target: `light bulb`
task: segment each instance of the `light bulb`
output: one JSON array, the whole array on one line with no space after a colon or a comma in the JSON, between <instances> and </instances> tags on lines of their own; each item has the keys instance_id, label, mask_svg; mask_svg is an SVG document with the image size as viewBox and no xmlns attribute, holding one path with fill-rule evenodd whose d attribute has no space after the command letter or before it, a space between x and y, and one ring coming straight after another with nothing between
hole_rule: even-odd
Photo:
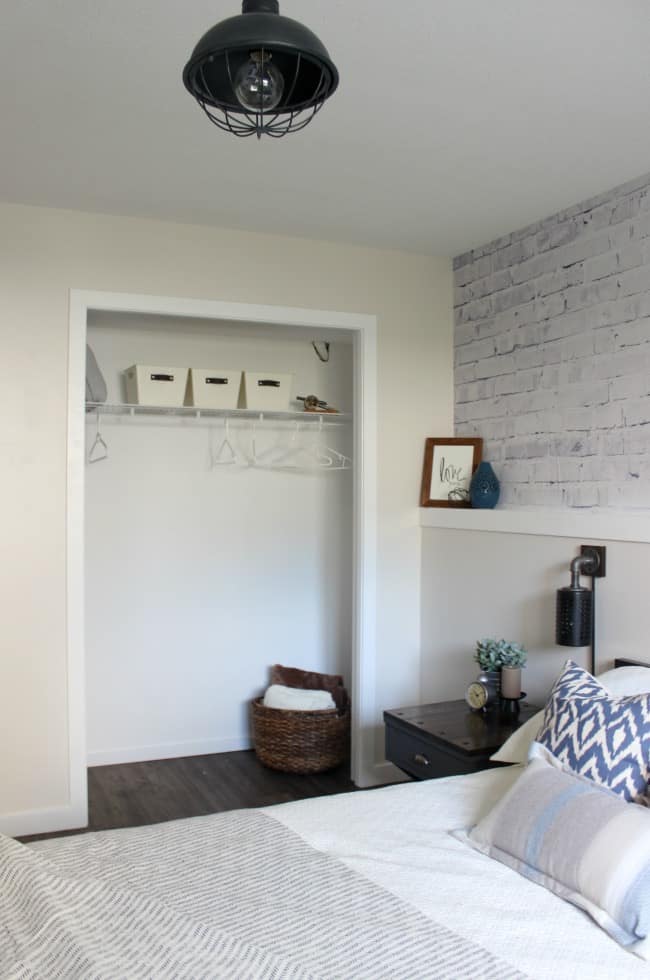
<instances>
[{"instance_id":1,"label":"light bulb","mask_svg":"<svg viewBox=\"0 0 650 980\"><path fill-rule=\"evenodd\" d=\"M237 99L244 109L253 113L272 111L279 103L282 97L284 89L284 79L278 68L271 63L271 54L256 51L251 53L250 59L240 66L235 76L234 83L234 92Z\"/></svg>"}]
</instances>

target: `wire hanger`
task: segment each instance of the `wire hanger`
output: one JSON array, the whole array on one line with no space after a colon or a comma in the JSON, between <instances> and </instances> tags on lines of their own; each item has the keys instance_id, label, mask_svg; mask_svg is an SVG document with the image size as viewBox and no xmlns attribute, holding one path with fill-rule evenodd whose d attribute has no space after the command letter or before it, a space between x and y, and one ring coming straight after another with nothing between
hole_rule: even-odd
<instances>
[{"instance_id":1,"label":"wire hanger","mask_svg":"<svg viewBox=\"0 0 650 980\"><path fill-rule=\"evenodd\" d=\"M346 470L352 468L352 462L351 458L335 450L330 447L326 447L326 452L332 455L332 463L326 467L332 470Z\"/></svg>"},{"instance_id":2,"label":"wire hanger","mask_svg":"<svg viewBox=\"0 0 650 980\"><path fill-rule=\"evenodd\" d=\"M224 422L224 437L216 453L212 453L211 462L212 467L223 465L234 465L237 461L237 454L230 440L229 417L225 415Z\"/></svg>"},{"instance_id":3,"label":"wire hanger","mask_svg":"<svg viewBox=\"0 0 650 980\"><path fill-rule=\"evenodd\" d=\"M320 469L335 470L349 469L352 465L351 459L329 446L322 446L319 438L323 430L323 419L319 418L316 437L312 443L305 445L303 441L299 439L300 434L312 428L311 424L305 429L300 429L300 423L296 421L287 449L275 463L273 468L309 471Z\"/></svg>"},{"instance_id":4,"label":"wire hanger","mask_svg":"<svg viewBox=\"0 0 650 980\"><path fill-rule=\"evenodd\" d=\"M259 454L257 446L257 431L258 419L253 418L251 426L250 447L250 455L247 463L251 466L258 466L262 464L264 453ZM260 413L258 422L263 423L263 413Z\"/></svg>"},{"instance_id":5,"label":"wire hanger","mask_svg":"<svg viewBox=\"0 0 650 980\"><path fill-rule=\"evenodd\" d=\"M104 460L108 458L108 447L100 432L100 414L98 408L96 411L96 433L94 441L88 453L87 460L89 464L95 463Z\"/></svg>"},{"instance_id":6,"label":"wire hanger","mask_svg":"<svg viewBox=\"0 0 650 980\"><path fill-rule=\"evenodd\" d=\"M321 446L318 441L314 448L314 455L318 465L322 468L332 470L342 470L351 468L353 460L328 445ZM319 420L318 429L318 435L320 436L323 430L323 419L321 415Z\"/></svg>"},{"instance_id":7,"label":"wire hanger","mask_svg":"<svg viewBox=\"0 0 650 980\"><path fill-rule=\"evenodd\" d=\"M257 437L261 427L262 432L264 429L264 413L260 412L259 417L252 419L251 429L250 448L249 465L269 469L275 468L278 451L278 445L274 444L265 448L259 449Z\"/></svg>"},{"instance_id":8,"label":"wire hanger","mask_svg":"<svg viewBox=\"0 0 650 980\"><path fill-rule=\"evenodd\" d=\"M333 451L326 446L322 446L320 439L323 429L323 420L321 415L318 422L317 437L313 447L313 454L316 465L322 468L328 469L334 467L335 461L333 455Z\"/></svg>"},{"instance_id":9,"label":"wire hanger","mask_svg":"<svg viewBox=\"0 0 650 980\"><path fill-rule=\"evenodd\" d=\"M297 420L294 424L293 431L287 448L274 465L275 468L282 469L307 470L315 468L315 460L313 451L303 445L299 439L300 429L300 424Z\"/></svg>"}]
</instances>

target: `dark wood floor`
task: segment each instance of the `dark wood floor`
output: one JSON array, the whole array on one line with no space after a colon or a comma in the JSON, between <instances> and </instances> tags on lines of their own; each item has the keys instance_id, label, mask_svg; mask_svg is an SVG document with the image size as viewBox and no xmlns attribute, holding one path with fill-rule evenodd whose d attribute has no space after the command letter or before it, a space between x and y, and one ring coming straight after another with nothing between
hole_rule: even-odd
<instances>
[{"instance_id":1,"label":"dark wood floor","mask_svg":"<svg viewBox=\"0 0 650 980\"><path fill-rule=\"evenodd\" d=\"M256 807L355 790L347 766L314 775L302 776L276 772L261 765L253 750L148 762L95 767L88 769L89 821L88 830L93 831L136 826L242 808ZM19 839L26 841L86 831L69 831L58 834L35 835Z\"/></svg>"}]
</instances>

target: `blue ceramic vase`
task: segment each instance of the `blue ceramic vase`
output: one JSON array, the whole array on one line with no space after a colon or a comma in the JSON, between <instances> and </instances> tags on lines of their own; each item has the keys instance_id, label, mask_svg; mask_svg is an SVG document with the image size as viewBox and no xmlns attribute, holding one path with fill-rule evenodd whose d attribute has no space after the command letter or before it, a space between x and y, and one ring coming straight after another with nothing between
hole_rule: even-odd
<instances>
[{"instance_id":1,"label":"blue ceramic vase","mask_svg":"<svg viewBox=\"0 0 650 980\"><path fill-rule=\"evenodd\" d=\"M472 508L479 508L490 509L495 507L498 501L500 493L500 484L489 462L485 461L480 463L473 476L470 485L470 499Z\"/></svg>"}]
</instances>

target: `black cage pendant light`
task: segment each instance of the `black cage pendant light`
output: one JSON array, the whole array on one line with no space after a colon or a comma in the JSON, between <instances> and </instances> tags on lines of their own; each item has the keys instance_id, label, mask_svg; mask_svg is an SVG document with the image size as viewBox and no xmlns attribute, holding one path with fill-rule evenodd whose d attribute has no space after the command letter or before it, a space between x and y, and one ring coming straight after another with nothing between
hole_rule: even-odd
<instances>
[{"instance_id":1,"label":"black cage pendant light","mask_svg":"<svg viewBox=\"0 0 650 980\"><path fill-rule=\"evenodd\" d=\"M243 0L241 15L231 17L215 25L198 42L183 72L183 83L215 125L238 136L266 134L277 138L305 127L338 85L338 72L323 44L311 31L296 21L280 15L278 0Z\"/></svg>"}]
</instances>

